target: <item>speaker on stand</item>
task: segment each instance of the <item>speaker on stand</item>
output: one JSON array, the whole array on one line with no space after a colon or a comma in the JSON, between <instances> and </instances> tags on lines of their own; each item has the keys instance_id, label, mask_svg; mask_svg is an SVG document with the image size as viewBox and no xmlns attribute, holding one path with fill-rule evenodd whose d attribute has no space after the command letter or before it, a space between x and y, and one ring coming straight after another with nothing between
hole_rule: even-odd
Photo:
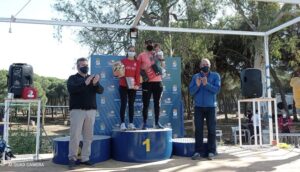
<instances>
[{"instance_id":1,"label":"speaker on stand","mask_svg":"<svg viewBox=\"0 0 300 172\"><path fill-rule=\"evenodd\" d=\"M7 77L8 87L8 92L14 94L14 98L21 98L22 96L22 92L24 87L31 87L33 84L33 70L32 66L25 63L13 63L9 68L9 73Z\"/></svg>"},{"instance_id":2,"label":"speaker on stand","mask_svg":"<svg viewBox=\"0 0 300 172\"><path fill-rule=\"evenodd\" d=\"M252 68L243 69L240 75L241 79L241 85L242 95L246 98L257 98L262 97L262 91L263 93L262 87L262 83L261 70L259 69Z\"/></svg>"}]
</instances>

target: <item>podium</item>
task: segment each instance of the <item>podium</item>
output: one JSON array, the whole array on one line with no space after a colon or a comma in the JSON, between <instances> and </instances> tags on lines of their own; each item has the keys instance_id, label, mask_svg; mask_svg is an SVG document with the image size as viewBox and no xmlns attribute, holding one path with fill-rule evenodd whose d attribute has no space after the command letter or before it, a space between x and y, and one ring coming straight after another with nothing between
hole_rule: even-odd
<instances>
[{"instance_id":1,"label":"podium","mask_svg":"<svg viewBox=\"0 0 300 172\"><path fill-rule=\"evenodd\" d=\"M111 138L110 136L98 135L94 135L93 140L91 146L91 151L90 160L92 163L96 163L104 161L110 159L111 155L110 149L111 150L110 144L111 146ZM68 155L69 151L69 142L70 138L68 135L67 137L63 137L55 138L53 141L53 162L57 164L67 165L69 161ZM81 150L82 144L82 140L80 144L80 149L78 150Z\"/></svg>"},{"instance_id":2,"label":"podium","mask_svg":"<svg viewBox=\"0 0 300 172\"><path fill-rule=\"evenodd\" d=\"M112 135L112 158L118 161L131 162L150 162L162 160L170 158L172 153L172 129L164 128L166 129L160 129L138 130L123 131L117 130L113 130Z\"/></svg>"},{"instance_id":3,"label":"podium","mask_svg":"<svg viewBox=\"0 0 300 172\"><path fill-rule=\"evenodd\" d=\"M188 157L190 157L194 154L195 150L195 139L193 138L174 138L173 141L173 155ZM206 156L208 155L208 147L207 140L205 137L203 140L203 145L204 149L203 152L199 152L201 155Z\"/></svg>"}]
</instances>

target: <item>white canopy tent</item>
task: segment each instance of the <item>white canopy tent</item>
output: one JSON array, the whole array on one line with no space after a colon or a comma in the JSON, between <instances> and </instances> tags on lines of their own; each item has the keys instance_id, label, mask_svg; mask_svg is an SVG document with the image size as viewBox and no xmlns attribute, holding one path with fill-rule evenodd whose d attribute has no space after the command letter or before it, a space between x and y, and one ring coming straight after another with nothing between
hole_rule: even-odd
<instances>
[{"instance_id":1,"label":"white canopy tent","mask_svg":"<svg viewBox=\"0 0 300 172\"><path fill-rule=\"evenodd\" d=\"M268 39L270 35L282 29L297 23L300 22L300 16L293 19L270 30L263 32L248 31L226 30L197 29L195 28L184 28L164 27L148 26L144 26L138 25L139 21L142 16L145 9L149 3L149 0L143 0L138 10L134 21L132 25L105 24L93 23L73 22L65 21L43 20L28 19L16 18L12 15L10 18L6 18L0 17L0 22L13 23L31 24L48 25L68 26L81 27L91 27L113 29L123 29L128 30L131 28L136 28L139 30L150 31L173 32L184 33L182 32L189 33L212 34L227 35L234 35L255 36L264 37L264 53L266 68L266 79L267 97L271 99L271 86L270 77L269 46L269 41ZM283 3L300 4L300 0L252 0L255 1L274 2ZM272 130L269 132L273 134L272 127L272 119L269 119L269 128ZM268 112L271 112L271 101L268 104ZM271 134L269 138L273 137Z\"/></svg>"}]
</instances>

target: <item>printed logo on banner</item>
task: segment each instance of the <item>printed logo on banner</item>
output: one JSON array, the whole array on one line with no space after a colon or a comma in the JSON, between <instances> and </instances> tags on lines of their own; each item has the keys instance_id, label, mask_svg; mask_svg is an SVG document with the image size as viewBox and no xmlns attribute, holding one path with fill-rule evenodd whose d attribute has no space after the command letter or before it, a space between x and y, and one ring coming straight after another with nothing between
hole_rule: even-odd
<instances>
[{"instance_id":1,"label":"printed logo on banner","mask_svg":"<svg viewBox=\"0 0 300 172\"><path fill-rule=\"evenodd\" d=\"M163 91L167 91L165 84L164 86L163 84Z\"/></svg>"},{"instance_id":2,"label":"printed logo on banner","mask_svg":"<svg viewBox=\"0 0 300 172\"><path fill-rule=\"evenodd\" d=\"M167 113L165 109L162 109L160 113L160 116L163 117L163 116L167 116Z\"/></svg>"},{"instance_id":3,"label":"printed logo on banner","mask_svg":"<svg viewBox=\"0 0 300 172\"><path fill-rule=\"evenodd\" d=\"M112 110L110 111L108 116L111 117L115 117L115 112L116 111Z\"/></svg>"},{"instance_id":4,"label":"printed logo on banner","mask_svg":"<svg viewBox=\"0 0 300 172\"><path fill-rule=\"evenodd\" d=\"M172 65L173 68L177 68L177 61L175 60L173 60Z\"/></svg>"},{"instance_id":5,"label":"printed logo on banner","mask_svg":"<svg viewBox=\"0 0 300 172\"><path fill-rule=\"evenodd\" d=\"M100 58L96 58L96 66L97 66L101 65L100 60Z\"/></svg>"},{"instance_id":6,"label":"printed logo on banner","mask_svg":"<svg viewBox=\"0 0 300 172\"><path fill-rule=\"evenodd\" d=\"M106 74L103 70L100 74L101 79L105 79L106 78Z\"/></svg>"},{"instance_id":7,"label":"printed logo on banner","mask_svg":"<svg viewBox=\"0 0 300 172\"><path fill-rule=\"evenodd\" d=\"M138 107L142 107L143 105L141 97L140 99L136 99L135 101L135 105Z\"/></svg>"},{"instance_id":8,"label":"printed logo on banner","mask_svg":"<svg viewBox=\"0 0 300 172\"><path fill-rule=\"evenodd\" d=\"M136 110L135 113L134 117L138 117L142 116L142 111L140 110Z\"/></svg>"},{"instance_id":9,"label":"printed logo on banner","mask_svg":"<svg viewBox=\"0 0 300 172\"><path fill-rule=\"evenodd\" d=\"M177 85L175 83L172 87L172 90L173 94L177 94Z\"/></svg>"},{"instance_id":10,"label":"printed logo on banner","mask_svg":"<svg viewBox=\"0 0 300 172\"><path fill-rule=\"evenodd\" d=\"M143 103L141 101L143 100L139 99L136 99L135 103L134 104L135 109L136 107L136 111L135 116L141 116L142 114L142 109Z\"/></svg>"},{"instance_id":11,"label":"printed logo on banner","mask_svg":"<svg viewBox=\"0 0 300 172\"><path fill-rule=\"evenodd\" d=\"M100 125L100 130L104 131L106 129L105 124L106 123L101 122Z\"/></svg>"},{"instance_id":12,"label":"printed logo on banner","mask_svg":"<svg viewBox=\"0 0 300 172\"><path fill-rule=\"evenodd\" d=\"M113 91L114 93L115 89L115 85L111 84L108 88L109 89L107 90L112 92Z\"/></svg>"},{"instance_id":13,"label":"printed logo on banner","mask_svg":"<svg viewBox=\"0 0 300 172\"><path fill-rule=\"evenodd\" d=\"M117 61L115 60L110 60L109 62L108 60L108 65L111 66Z\"/></svg>"},{"instance_id":14,"label":"printed logo on banner","mask_svg":"<svg viewBox=\"0 0 300 172\"><path fill-rule=\"evenodd\" d=\"M100 116L99 111L96 111L96 116L94 117L99 117Z\"/></svg>"},{"instance_id":15,"label":"printed logo on banner","mask_svg":"<svg viewBox=\"0 0 300 172\"><path fill-rule=\"evenodd\" d=\"M171 98L169 97L165 99L164 102L166 104L171 104L172 102Z\"/></svg>"},{"instance_id":16,"label":"printed logo on banner","mask_svg":"<svg viewBox=\"0 0 300 172\"><path fill-rule=\"evenodd\" d=\"M153 114L153 110L151 109L148 110L148 115L149 119L152 119Z\"/></svg>"},{"instance_id":17,"label":"printed logo on banner","mask_svg":"<svg viewBox=\"0 0 300 172\"><path fill-rule=\"evenodd\" d=\"M116 102L120 102L121 101L120 98L115 98L114 101Z\"/></svg>"},{"instance_id":18,"label":"printed logo on banner","mask_svg":"<svg viewBox=\"0 0 300 172\"><path fill-rule=\"evenodd\" d=\"M137 89L136 95L140 95L141 97L142 93L142 90L140 88L138 91Z\"/></svg>"},{"instance_id":19,"label":"printed logo on banner","mask_svg":"<svg viewBox=\"0 0 300 172\"><path fill-rule=\"evenodd\" d=\"M170 73L166 73L166 75L164 79L167 80L171 80L171 74Z\"/></svg>"},{"instance_id":20,"label":"printed logo on banner","mask_svg":"<svg viewBox=\"0 0 300 172\"><path fill-rule=\"evenodd\" d=\"M135 100L137 101L134 103L134 104L136 108L141 109L142 109L143 103L142 104L141 99L139 99L140 101Z\"/></svg>"},{"instance_id":21,"label":"printed logo on banner","mask_svg":"<svg viewBox=\"0 0 300 172\"><path fill-rule=\"evenodd\" d=\"M174 119L177 118L178 115L177 110L178 109L173 109L173 117Z\"/></svg>"},{"instance_id":22,"label":"printed logo on banner","mask_svg":"<svg viewBox=\"0 0 300 172\"><path fill-rule=\"evenodd\" d=\"M105 97L101 97L100 100L100 102L103 106L106 102Z\"/></svg>"}]
</instances>

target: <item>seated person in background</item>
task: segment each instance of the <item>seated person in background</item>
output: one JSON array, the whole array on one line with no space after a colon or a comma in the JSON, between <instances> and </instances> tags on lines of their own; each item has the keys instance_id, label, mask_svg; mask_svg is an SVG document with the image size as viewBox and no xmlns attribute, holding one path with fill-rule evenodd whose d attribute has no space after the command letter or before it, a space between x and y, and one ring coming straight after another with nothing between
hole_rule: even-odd
<instances>
[{"instance_id":1,"label":"seated person in background","mask_svg":"<svg viewBox=\"0 0 300 172\"><path fill-rule=\"evenodd\" d=\"M251 136L254 135L254 127L256 127L256 131L257 135L259 132L259 117L258 110L256 110L254 114L253 116L252 114L252 118L251 118L253 126L252 128L252 132L250 129Z\"/></svg>"},{"instance_id":2,"label":"seated person in background","mask_svg":"<svg viewBox=\"0 0 300 172\"><path fill-rule=\"evenodd\" d=\"M251 110L247 110L246 115L246 116L248 120L247 125L248 130L249 128L250 134L252 136L254 132L253 125L252 116L253 118L253 112L252 114Z\"/></svg>"},{"instance_id":3,"label":"seated person in background","mask_svg":"<svg viewBox=\"0 0 300 172\"><path fill-rule=\"evenodd\" d=\"M279 120L279 128L281 133L290 133L290 129L292 124L292 121L290 117L285 114L281 115L283 116L280 116L278 120Z\"/></svg>"},{"instance_id":4,"label":"seated person in background","mask_svg":"<svg viewBox=\"0 0 300 172\"><path fill-rule=\"evenodd\" d=\"M246 115L246 116L248 120L248 124L253 122L251 121L253 120L251 120L253 115L251 111L252 110L247 110Z\"/></svg>"},{"instance_id":5,"label":"seated person in background","mask_svg":"<svg viewBox=\"0 0 300 172\"><path fill-rule=\"evenodd\" d=\"M250 110L248 110L246 116L247 114L248 122L248 128L250 132L250 136L253 136L254 134L254 127L256 127L256 132L258 135L259 131L259 117L258 110L255 111L254 116Z\"/></svg>"}]
</instances>

